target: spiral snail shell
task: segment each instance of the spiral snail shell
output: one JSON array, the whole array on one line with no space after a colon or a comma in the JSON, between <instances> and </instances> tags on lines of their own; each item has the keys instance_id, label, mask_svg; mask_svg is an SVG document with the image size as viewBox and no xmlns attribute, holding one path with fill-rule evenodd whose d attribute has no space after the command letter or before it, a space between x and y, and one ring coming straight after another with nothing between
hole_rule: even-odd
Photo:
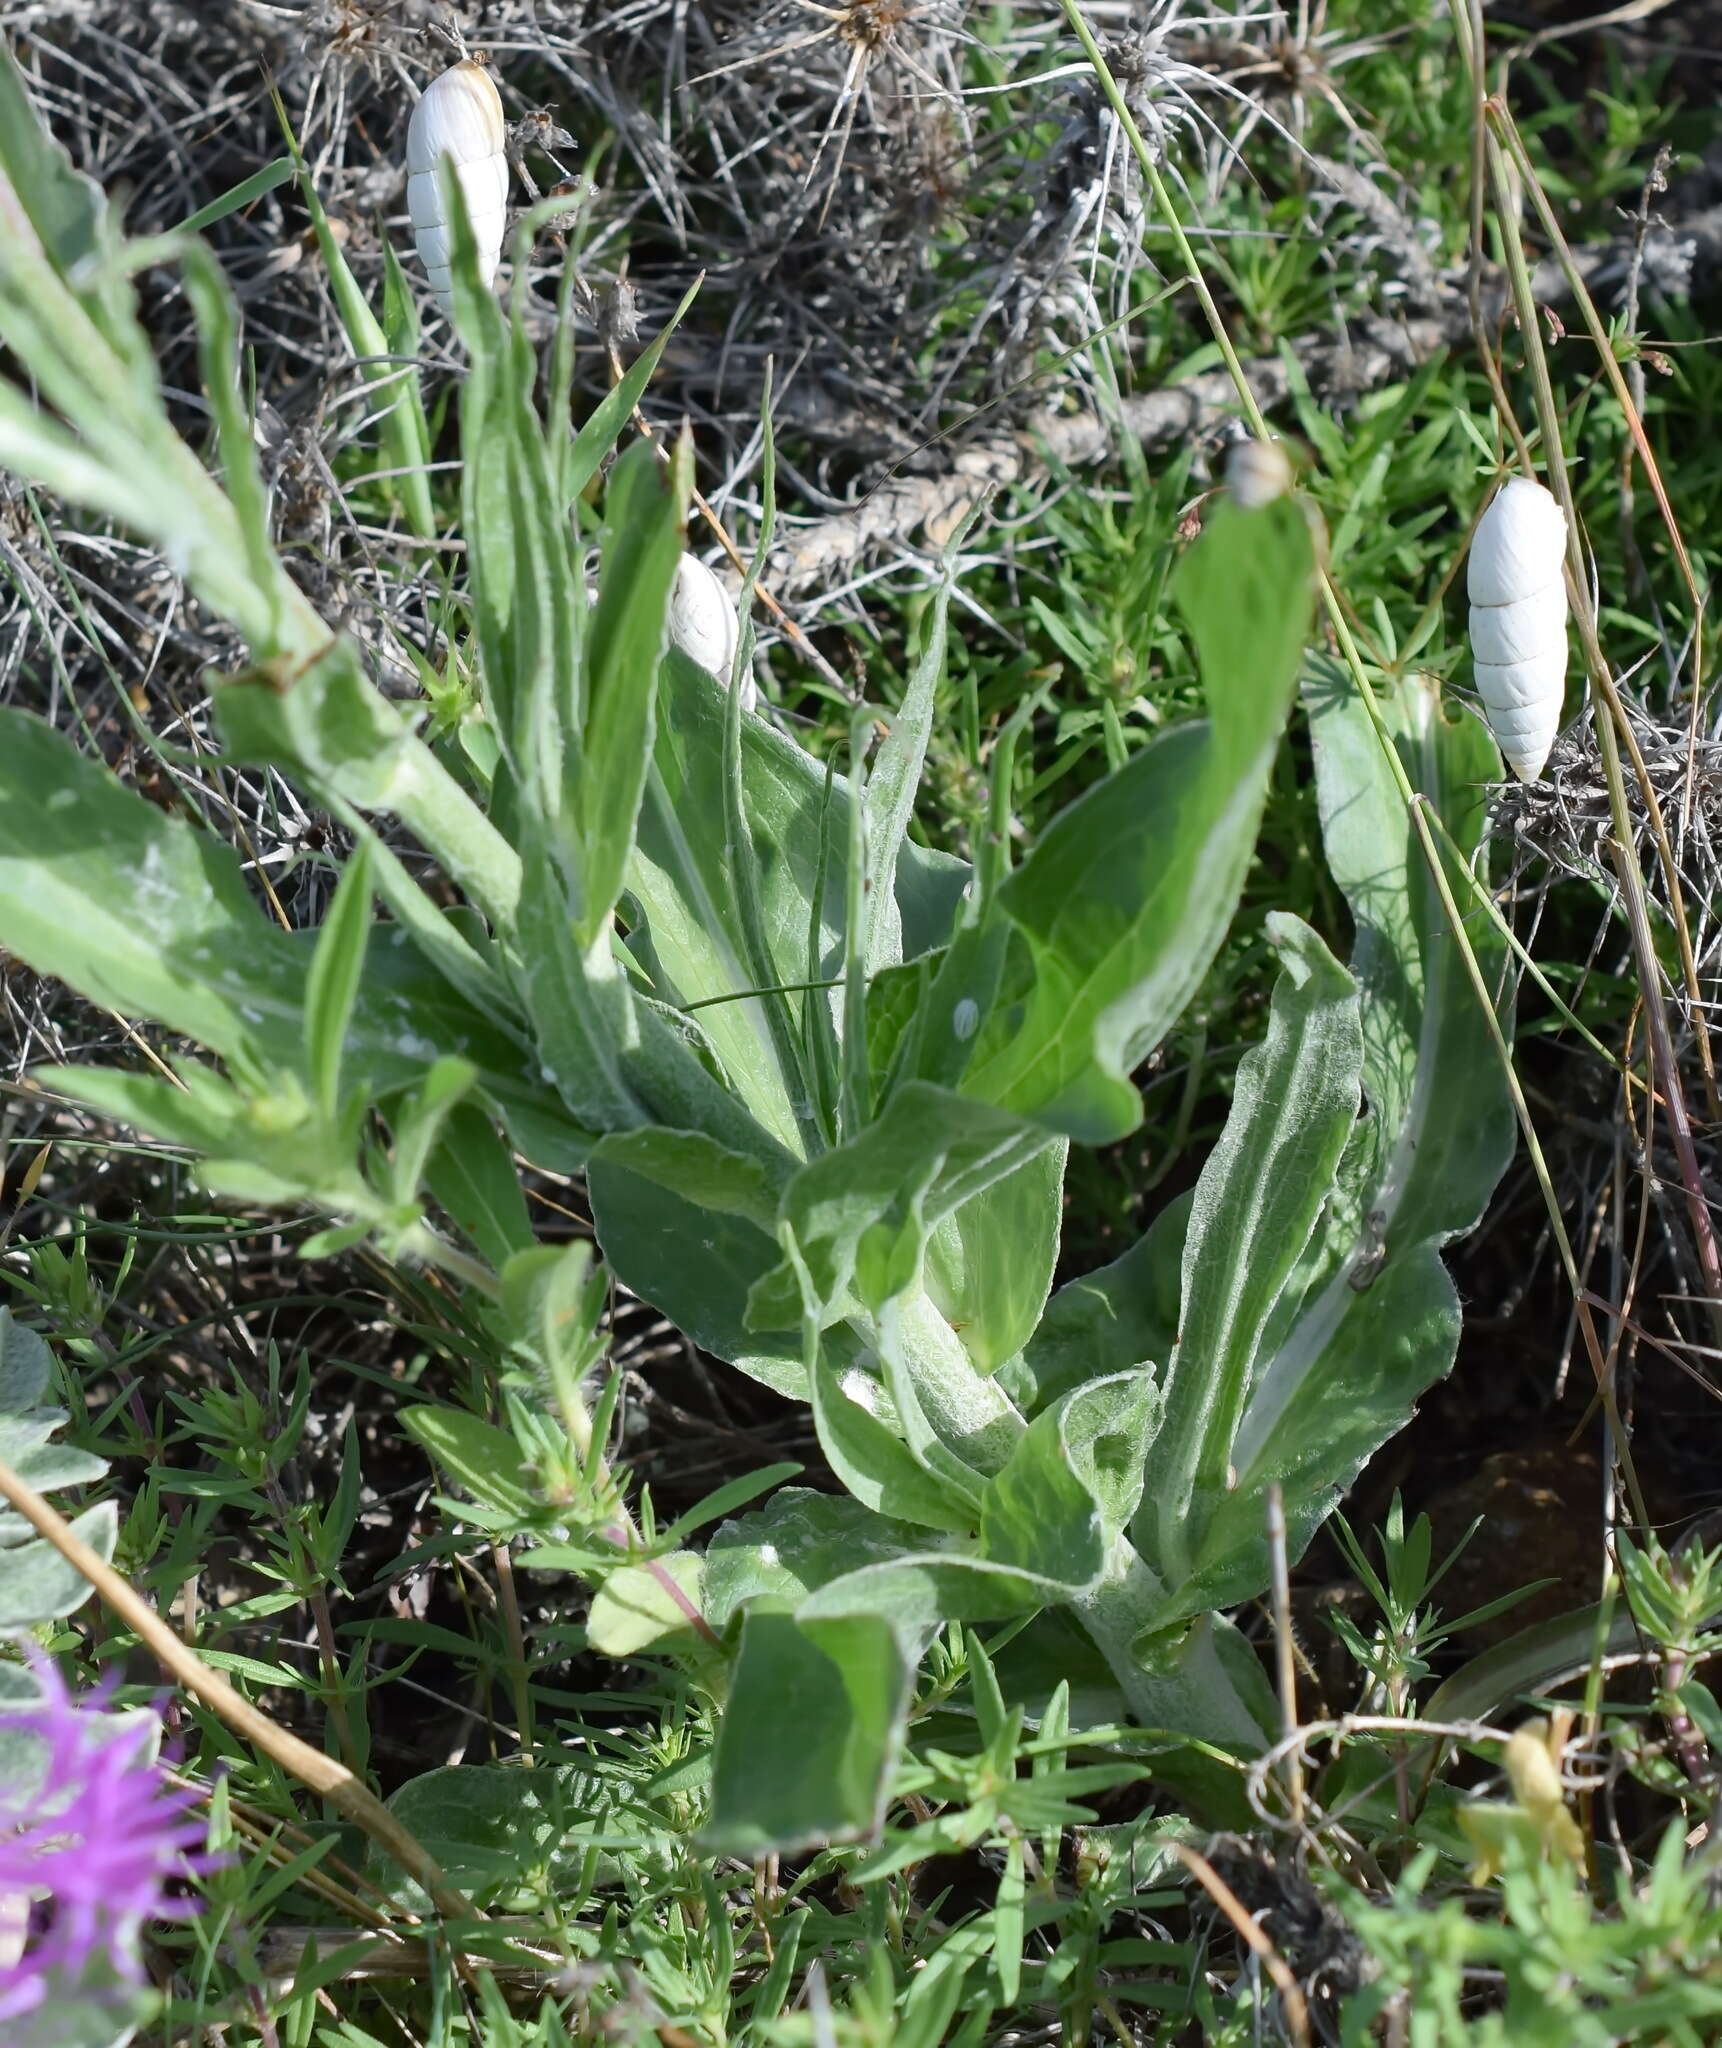
<instances>
[{"instance_id":1,"label":"spiral snail shell","mask_svg":"<svg viewBox=\"0 0 1722 2048\"><path fill-rule=\"evenodd\" d=\"M451 317L453 234L437 169L444 157L453 164L477 243L480 275L487 286L494 282L505 230L508 181L504 112L498 90L486 69L465 58L435 79L422 95L412 115L407 136L408 204L418 253L439 309Z\"/></svg>"},{"instance_id":2,"label":"spiral snail shell","mask_svg":"<svg viewBox=\"0 0 1722 2048\"><path fill-rule=\"evenodd\" d=\"M670 640L679 650L722 683L729 683L740 634L739 616L734 600L716 573L694 555L684 552L671 591L668 610ZM755 709L758 695L752 677L744 673L739 683L743 710Z\"/></svg>"},{"instance_id":3,"label":"spiral snail shell","mask_svg":"<svg viewBox=\"0 0 1722 2048\"><path fill-rule=\"evenodd\" d=\"M1567 538L1566 518L1554 497L1540 483L1513 477L1499 491L1479 521L1469 553L1467 577L1475 681L1489 725L1511 770L1525 783L1539 778L1559 726L1567 663L1567 599L1563 575Z\"/></svg>"}]
</instances>

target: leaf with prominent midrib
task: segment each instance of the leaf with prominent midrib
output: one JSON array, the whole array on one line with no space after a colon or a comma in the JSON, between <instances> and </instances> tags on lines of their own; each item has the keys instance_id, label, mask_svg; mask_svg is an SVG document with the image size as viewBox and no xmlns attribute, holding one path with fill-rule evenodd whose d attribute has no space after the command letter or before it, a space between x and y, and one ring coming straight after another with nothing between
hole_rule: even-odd
<instances>
[{"instance_id":1,"label":"leaf with prominent midrib","mask_svg":"<svg viewBox=\"0 0 1722 2048\"><path fill-rule=\"evenodd\" d=\"M1153 1449L1146 1502L1137 1522L1139 1548L1164 1579L1175 1586L1185 1578L1207 1523L1226 1494L1234 1444L1268 1322L1329 1199L1341 1156L1355 1126L1360 1099L1363 1053L1356 985L1313 931L1288 915L1275 913L1268 926L1284 964L1274 994L1267 1038L1240 1063L1230 1115L1197 1184L1185 1240L1179 1342L1169 1373L1166 1419Z\"/></svg>"},{"instance_id":2,"label":"leaf with prominent midrib","mask_svg":"<svg viewBox=\"0 0 1722 2048\"><path fill-rule=\"evenodd\" d=\"M1449 1238L1474 1226L1511 1157L1516 1129L1497 1053L1403 801L1352 680L1322 663L1307 683L1326 856L1358 926L1352 966L1361 991L1366 1115L1355 1130L1342 1171L1342 1195L1300 1271L1302 1294L1283 1303L1256 1371L1232 1452L1237 1478L1202 1537L1185 1599L1191 1607L1232 1604L1268 1583L1261 1503L1270 1482L1282 1486L1293 1560L1368 1457L1406 1423L1420 1394L1452 1366L1461 1321L1457 1295L1439 1251ZM1480 721L1465 712L1448 718L1429 680L1413 676L1379 689L1382 714L1411 782L1440 812L1467 859L1484 832L1486 786L1500 776L1498 753ZM1492 923L1476 915L1465 926L1488 986L1502 983L1502 943ZM1445 855L1459 905L1469 899L1451 855Z\"/></svg>"},{"instance_id":3,"label":"leaf with prominent midrib","mask_svg":"<svg viewBox=\"0 0 1722 2048\"><path fill-rule=\"evenodd\" d=\"M1195 992L1229 925L1252 855L1269 777L1307 637L1313 593L1312 537L1301 505L1285 498L1257 511L1221 504L1176 575L1175 595L1196 646L1209 717L1154 741L1055 819L1031 854L998 891L996 914L1008 920L1013 940L961 1084L963 1091L1088 1143L1109 1143L1136 1128L1142 1109L1129 1073L1166 1033Z\"/></svg>"}]
</instances>

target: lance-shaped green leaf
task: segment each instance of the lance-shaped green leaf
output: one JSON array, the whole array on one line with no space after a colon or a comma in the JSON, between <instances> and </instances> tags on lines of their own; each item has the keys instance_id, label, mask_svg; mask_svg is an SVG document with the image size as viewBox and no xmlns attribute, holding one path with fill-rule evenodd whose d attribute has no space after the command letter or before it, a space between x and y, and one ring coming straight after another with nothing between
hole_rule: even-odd
<instances>
[{"instance_id":1,"label":"lance-shaped green leaf","mask_svg":"<svg viewBox=\"0 0 1722 2048\"><path fill-rule=\"evenodd\" d=\"M994 1373L1023 1349L1042 1319L1056 1264L1063 1213L1062 1193L1067 1146L1057 1139L941 1219L928 1237L925 1278L928 1294L960 1337L964 1348L981 1372Z\"/></svg>"},{"instance_id":2,"label":"lance-shaped green leaf","mask_svg":"<svg viewBox=\"0 0 1722 2048\"><path fill-rule=\"evenodd\" d=\"M215 709L228 752L240 763L278 768L352 826L362 814L396 817L491 920L507 923L518 904L520 857L415 731L408 709L390 703L365 675L356 646L343 638L297 676L284 691L266 680L239 678L216 687Z\"/></svg>"},{"instance_id":3,"label":"lance-shaped green leaf","mask_svg":"<svg viewBox=\"0 0 1722 2048\"><path fill-rule=\"evenodd\" d=\"M1000 1376L1007 1390L1024 1411L1031 1414L1096 1377L1169 1364L1177 1341L1183 1248L1194 1190L1169 1202L1144 1235L1130 1250L1107 1266L1068 1283L1053 1296L1022 1357Z\"/></svg>"},{"instance_id":4,"label":"lance-shaped green leaf","mask_svg":"<svg viewBox=\"0 0 1722 2048\"><path fill-rule=\"evenodd\" d=\"M457 324L471 361L461 397L462 509L483 697L524 809L547 835L558 825L568 793L580 787L583 716L581 651L585 606L573 527L556 484L560 457L553 457L534 404L539 359L518 319L511 325L478 274L476 246L452 166L443 163L444 193L454 234L452 280ZM570 876L576 916L581 914L577 873Z\"/></svg>"},{"instance_id":5,"label":"lance-shaped green leaf","mask_svg":"<svg viewBox=\"0 0 1722 2048\"><path fill-rule=\"evenodd\" d=\"M150 1019L255 1072L299 1072L310 949L305 936L285 933L257 907L232 848L146 801L38 718L0 710L0 944L34 968L127 1017ZM557 1113L523 1048L488 1012L474 1005L407 948L380 942L369 949L342 1050L355 1080L374 1096L410 1085L443 1053L470 1060L522 1150L546 1166L583 1159L588 1133Z\"/></svg>"},{"instance_id":6,"label":"lance-shaped green leaf","mask_svg":"<svg viewBox=\"0 0 1722 2048\"><path fill-rule=\"evenodd\" d=\"M860 959L869 978L904 958L902 929L894 887L932 727L937 687L944 670L947 618L951 586L948 574L940 583L923 624L925 643L899 707L867 775L863 808L866 874Z\"/></svg>"},{"instance_id":7,"label":"lance-shaped green leaf","mask_svg":"<svg viewBox=\"0 0 1722 2048\"><path fill-rule=\"evenodd\" d=\"M597 1132L627 1130L652 1120L627 1077L625 1055L638 1041L632 992L614 955L607 929L583 946L566 882L567 868L544 843L537 825L530 828L515 933L515 982L538 1044L544 1077L579 1123Z\"/></svg>"},{"instance_id":8,"label":"lance-shaped green leaf","mask_svg":"<svg viewBox=\"0 0 1722 2048\"><path fill-rule=\"evenodd\" d=\"M660 717L627 889L633 912L630 944L666 1003L692 1005L735 1090L764 1127L782 1144L800 1149L800 1125L760 997L730 870L723 751L726 689L673 650L658 673ZM760 917L776 985L834 980L842 972L850 787L841 777L828 779L826 767L762 719L747 716L739 729L743 810L757 865ZM965 864L904 840L895 859L895 924L906 952L921 953L947 939L968 872ZM795 1001L826 1002L822 991L797 991Z\"/></svg>"},{"instance_id":9,"label":"lance-shaped green leaf","mask_svg":"<svg viewBox=\"0 0 1722 2048\"><path fill-rule=\"evenodd\" d=\"M0 47L0 181L7 189L8 208L3 230L8 241L29 237L62 278L75 282L81 301L107 339L132 351L140 383L154 389L152 359L135 324L135 300L128 276L114 260L117 240L105 193L97 181L77 169L37 116L19 67L9 48Z\"/></svg>"},{"instance_id":10,"label":"lance-shaped green leaf","mask_svg":"<svg viewBox=\"0 0 1722 2048\"><path fill-rule=\"evenodd\" d=\"M1225 1605L1268 1583L1259 1506L1271 1481L1283 1486L1293 1558L1370 1455L1405 1424L1419 1395L1452 1366L1460 1322L1459 1304L1439 1247L1476 1223L1511 1156L1515 1128L1498 1056L1416 836L1370 720L1349 679L1323 665L1307 686L1328 865L1347 896L1358 933L1353 964L1361 993L1367 1115L1353 1136L1323 1237L1303 1263L1300 1298L1283 1303L1251 1388L1232 1452L1238 1480L1203 1531L1185 1596L1192 1605ZM1485 825L1485 788L1501 772L1493 743L1475 717L1446 718L1431 683L1413 676L1381 693L1383 715L1410 780L1441 813L1466 859L1478 845ZM1479 917L1465 926L1489 986L1500 985L1503 964L1495 928ZM1464 878L1449 866L1457 901L1466 902Z\"/></svg>"},{"instance_id":11,"label":"lance-shaped green leaf","mask_svg":"<svg viewBox=\"0 0 1722 2048\"><path fill-rule=\"evenodd\" d=\"M303 659L327 642L329 631L272 552L251 421L240 403L233 296L205 246L188 239L176 245L197 323L201 372L229 481L226 494L173 429L162 401L151 346L136 318L131 282L98 187L75 171L37 119L12 56L0 48L0 190L10 202L0 209L0 337L33 387L30 403L15 386L0 381L0 466L45 485L70 502L123 520L176 564L200 599L242 631L257 658Z\"/></svg>"},{"instance_id":12,"label":"lance-shaped green leaf","mask_svg":"<svg viewBox=\"0 0 1722 2048\"><path fill-rule=\"evenodd\" d=\"M514 1254L532 1248L535 1236L520 1180L509 1152L489 1117L468 1102L453 1107L425 1167L430 1194L456 1221L489 1263L500 1270Z\"/></svg>"},{"instance_id":13,"label":"lance-shaped green leaf","mask_svg":"<svg viewBox=\"0 0 1722 2048\"><path fill-rule=\"evenodd\" d=\"M344 870L314 948L306 976L303 1029L305 1069L316 1104L326 1122L333 1127L341 1106L341 1078L345 1048L372 928L371 864L362 848Z\"/></svg>"},{"instance_id":14,"label":"lance-shaped green leaf","mask_svg":"<svg viewBox=\"0 0 1722 2048\"><path fill-rule=\"evenodd\" d=\"M304 959L289 937L264 919L247 888L233 849L150 804L40 719L9 708L0 712L0 943L37 971L64 980L87 997L125 1015L149 1017L229 1058L248 1048L296 1066L304 981Z\"/></svg>"},{"instance_id":15,"label":"lance-shaped green leaf","mask_svg":"<svg viewBox=\"0 0 1722 2048\"><path fill-rule=\"evenodd\" d=\"M857 1299L871 1309L918 1285L927 1237L934 1223L1047 1149L1044 1130L928 1083L915 1082L896 1092L881 1117L850 1142L813 1160L797 1174L784 1194L779 1226L796 1253L750 1295L750 1316L760 1328L781 1327L810 1312L826 1323L850 1311Z\"/></svg>"},{"instance_id":16,"label":"lance-shaped green leaf","mask_svg":"<svg viewBox=\"0 0 1722 2048\"><path fill-rule=\"evenodd\" d=\"M543 1501L525 1454L513 1435L460 1408L424 1405L402 1411L402 1426L479 1504L525 1520L539 1511Z\"/></svg>"},{"instance_id":17,"label":"lance-shaped green leaf","mask_svg":"<svg viewBox=\"0 0 1722 2048\"><path fill-rule=\"evenodd\" d=\"M582 874L580 931L589 943L607 926L629 866L653 740L657 675L666 635L666 608L682 550L681 536L691 479L692 453L685 440L677 448L668 482L660 477L654 450L640 441L615 464L606 495L598 601L585 637L585 723L580 776L570 787L570 817L579 836Z\"/></svg>"},{"instance_id":18,"label":"lance-shaped green leaf","mask_svg":"<svg viewBox=\"0 0 1722 2048\"><path fill-rule=\"evenodd\" d=\"M566 444L562 460L562 487L565 509L570 512L606 456L624 432L656 369L668 342L694 300L699 287L697 281L687 291L665 326L593 409L572 441Z\"/></svg>"},{"instance_id":19,"label":"lance-shaped green leaf","mask_svg":"<svg viewBox=\"0 0 1722 2048\"><path fill-rule=\"evenodd\" d=\"M330 226L313 180L278 98L276 103L335 304L355 358L365 367L364 385L378 406L378 435L390 492L398 503L411 531L422 538L435 535L436 523L430 485L430 437L416 365L416 315L411 312L411 297L390 243L385 239L385 314L396 328L405 362L392 361L390 340L362 291Z\"/></svg>"},{"instance_id":20,"label":"lance-shaped green leaf","mask_svg":"<svg viewBox=\"0 0 1722 2048\"><path fill-rule=\"evenodd\" d=\"M1308 629L1313 590L1313 549L1304 511L1283 498L1257 511L1222 504L1178 572L1175 595L1196 647L1208 706L1207 720L1164 735L1060 814L994 899L1012 937L995 993L967 996L983 1011L962 1091L1090 1143L1112 1142L1137 1126L1142 1106L1128 1075L1170 1028L1194 993L1225 934L1247 873L1277 744L1289 706Z\"/></svg>"},{"instance_id":21,"label":"lance-shaped green leaf","mask_svg":"<svg viewBox=\"0 0 1722 2048\"><path fill-rule=\"evenodd\" d=\"M1287 915L1274 914L1268 925L1282 962L1266 1040L1241 1062L1227 1124L1198 1181L1184 1245L1181 1328L1169 1376L1167 1415L1154 1447L1146 1506L1136 1528L1143 1553L1169 1583L1180 1584L1227 1489L1235 1439L1258 1366L1258 1352L1268 1323L1329 1199L1342 1153L1354 1129L1360 1102L1363 1052L1356 985L1312 930Z\"/></svg>"}]
</instances>

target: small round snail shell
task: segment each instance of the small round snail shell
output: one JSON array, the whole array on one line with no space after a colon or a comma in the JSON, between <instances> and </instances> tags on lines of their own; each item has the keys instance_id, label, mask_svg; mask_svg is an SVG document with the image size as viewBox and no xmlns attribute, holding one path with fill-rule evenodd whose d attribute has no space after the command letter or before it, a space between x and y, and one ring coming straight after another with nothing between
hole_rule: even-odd
<instances>
[{"instance_id":1,"label":"small round snail shell","mask_svg":"<svg viewBox=\"0 0 1722 2048\"><path fill-rule=\"evenodd\" d=\"M504 237L508 187L505 120L499 93L487 70L471 60L462 60L436 78L422 95L412 115L407 136L408 203L417 250L435 300L445 315L452 315L453 234L440 181L438 162L446 158L455 168L478 248L480 274L487 287L495 279Z\"/></svg>"},{"instance_id":2,"label":"small round snail shell","mask_svg":"<svg viewBox=\"0 0 1722 2048\"><path fill-rule=\"evenodd\" d=\"M1567 536L1565 516L1556 500L1541 484L1514 477L1498 492L1478 524L1470 550L1467 573L1474 675L1489 725L1511 770L1525 783L1539 778L1559 726L1567 664L1567 600L1563 577Z\"/></svg>"},{"instance_id":3,"label":"small round snail shell","mask_svg":"<svg viewBox=\"0 0 1722 2048\"><path fill-rule=\"evenodd\" d=\"M1250 438L1235 441L1228 452L1225 479L1235 501L1245 510L1259 510L1290 491L1294 480L1290 462L1281 444Z\"/></svg>"},{"instance_id":4,"label":"small round snail shell","mask_svg":"<svg viewBox=\"0 0 1722 2048\"><path fill-rule=\"evenodd\" d=\"M669 600L669 633L672 644L691 660L725 684L729 683L740 634L739 616L733 599L715 572L695 556L684 552L676 573ZM742 710L753 711L758 699L752 676L744 674L739 684Z\"/></svg>"}]
</instances>

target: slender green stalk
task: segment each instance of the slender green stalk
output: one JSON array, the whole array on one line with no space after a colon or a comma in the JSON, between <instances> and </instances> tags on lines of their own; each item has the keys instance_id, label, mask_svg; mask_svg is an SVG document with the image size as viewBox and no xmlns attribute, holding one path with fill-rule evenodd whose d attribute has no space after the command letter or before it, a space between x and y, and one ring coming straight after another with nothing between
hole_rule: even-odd
<instances>
[{"instance_id":1,"label":"slender green stalk","mask_svg":"<svg viewBox=\"0 0 1722 2048\"><path fill-rule=\"evenodd\" d=\"M1586 584L1579 526L1561 441L1559 412L1539 331L1529 269L1517 223L1507 207L1510 188L1505 157L1493 132L1487 135L1488 159L1504 236L1509 273L1541 428L1548 474L1567 522L1569 590L1596 699L1592 710L1609 795L1613 857L1627 913L1650 1040L1654 1077L1663 1100L1684 1188L1696 1252L1714 1329L1722 1340L1722 1262L1685 1103L1622 770L1616 731L1626 720L1599 638ZM1674 860L1662 832L1670 905L1696 1019L1702 1019L1702 1003ZM1515 156L1521 183L1534 194L1540 191L1527 159ZM1700 1020L1696 1025L1701 1060L1714 1092L1707 1040Z\"/></svg>"}]
</instances>

